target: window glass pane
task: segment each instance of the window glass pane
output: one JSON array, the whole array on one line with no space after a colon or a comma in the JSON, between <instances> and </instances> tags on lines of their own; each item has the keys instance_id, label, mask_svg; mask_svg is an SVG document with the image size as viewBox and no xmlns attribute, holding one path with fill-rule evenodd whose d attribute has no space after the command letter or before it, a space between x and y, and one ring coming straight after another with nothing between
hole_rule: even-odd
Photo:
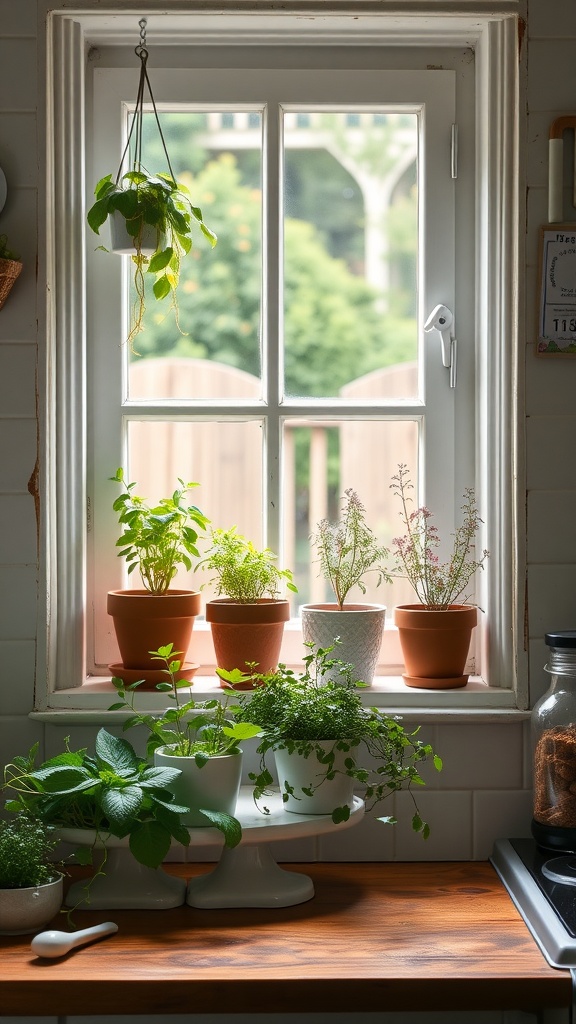
<instances>
[{"instance_id":1,"label":"window glass pane","mask_svg":"<svg viewBox=\"0 0 576 1024\"><path fill-rule=\"evenodd\" d=\"M210 520L213 527L227 528L235 525L239 532L250 538L257 545L261 545L263 536L262 517L262 488L263 470L262 447L262 425L260 421L234 422L142 421L130 420L127 428L129 479L137 481L136 493L154 501L173 493L179 478L200 484L190 494L191 503L197 505ZM182 571L174 585L191 587L189 575ZM195 590L206 580L204 574L196 574L192 585Z\"/></svg>"},{"instance_id":2,"label":"window glass pane","mask_svg":"<svg viewBox=\"0 0 576 1024\"><path fill-rule=\"evenodd\" d=\"M284 113L284 274L285 390L290 397L363 397L388 398L416 396L418 200L417 179L418 115L359 110L352 112L309 112L304 121L301 112Z\"/></svg>"},{"instance_id":3,"label":"window glass pane","mask_svg":"<svg viewBox=\"0 0 576 1024\"><path fill-rule=\"evenodd\" d=\"M297 604L334 600L331 592L319 574L316 551L310 544L310 535L316 532L317 523L325 517L334 522L338 519L342 496L347 488L355 489L366 509L366 521L381 543L389 547L392 540L400 531L399 507L389 485L400 461L414 469L413 480L417 479L419 427L415 420L382 421L348 420L337 425L333 422L305 421L298 419L284 423L285 507L285 563L294 569L298 591ZM412 600L409 587L401 580L377 588L368 577L366 599L358 591L353 598L384 603L389 607Z\"/></svg>"},{"instance_id":4,"label":"window glass pane","mask_svg":"<svg viewBox=\"0 0 576 1024\"><path fill-rule=\"evenodd\" d=\"M191 254L182 261L176 319L170 307L170 297L157 302L150 293L142 332L136 336L130 354L129 393L130 399L187 397L192 399L253 396L260 394L261 344L260 331L261 311L262 119L260 111L226 111L200 112L160 112L162 128L175 177L189 188L193 204L200 207L205 221L219 238L214 250L198 229L195 234ZM153 113L144 115L143 164L150 173L168 170ZM156 381L139 367L150 359L162 359L172 364L172 370L158 375ZM242 372L223 373L218 370L226 367ZM146 391L141 391L143 379L149 382ZM182 367L188 361L189 373ZM250 374L249 386L244 374Z\"/></svg>"}]
</instances>

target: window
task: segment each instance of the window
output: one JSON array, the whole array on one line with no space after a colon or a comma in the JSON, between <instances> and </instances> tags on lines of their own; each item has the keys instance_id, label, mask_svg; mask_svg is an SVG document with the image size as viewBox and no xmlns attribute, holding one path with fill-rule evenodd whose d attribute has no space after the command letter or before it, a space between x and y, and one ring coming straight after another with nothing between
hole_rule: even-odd
<instances>
[{"instance_id":1,"label":"window","mask_svg":"<svg viewBox=\"0 0 576 1024\"><path fill-rule=\"evenodd\" d=\"M49 689L71 689L115 659L105 612L105 591L122 584L109 477L121 463L146 493L165 494L179 474L202 483L197 501L216 525L236 525L256 541L265 540L296 570L300 602L319 595L306 539L320 516L334 515L344 486L356 486L380 535L393 536L389 482L398 462L408 463L444 534L453 530L461 493L472 477L480 497L493 558L479 600L490 620L490 645L479 631L477 665L492 686L510 690L513 667L502 643L514 615L509 524L512 513L511 464L501 436L485 436L488 420L502 427L511 360L492 341L514 325L501 280L493 274L485 253L499 252L506 281L514 270L511 224L494 227L514 156L510 138L496 136L499 169L480 153L483 133L494 129L489 116L490 99L503 78L486 74L498 31L512 59L514 19L476 25L476 62L446 44L440 31L426 50L394 48L348 32L352 23L335 17L311 32L292 20L289 29L306 40L307 50L290 50L291 34L276 37L271 51L267 19L249 25L258 46L245 51L207 21L205 50L182 46L183 25L198 39L198 16L166 18L168 58L150 71L165 134L186 144L170 146L177 174L190 174L203 193L198 200L209 224L222 213L210 196L228 196L221 252L200 251L184 295L189 335L158 323L157 310L149 310L146 334L135 339L137 355L121 342L127 332L128 288L118 261L87 248L87 318L71 284L84 282L84 266L73 264L85 241L76 206L58 194L49 214L55 321L63 327L52 383L64 397L65 412L49 409L58 443L51 453L57 484L51 496ZM80 145L71 162L62 148L54 147L55 182L64 174L74 196L81 194L85 150L88 187L118 163L138 69L102 45L83 62L79 42L108 36L94 15L51 17L53 64L64 57L67 76L85 86L87 101L64 118ZM459 339L458 385L451 389L438 344L421 331L425 317L439 301L454 308ZM220 281L231 297L207 332L202 326L210 308L193 299ZM226 249L251 254L241 281ZM467 124L457 169L452 124ZM402 599L397 585L383 599L389 608ZM249 486L223 469L245 467ZM60 274L66 253L72 281L66 286ZM53 103L63 118L66 104L56 89ZM81 512L88 503L88 542ZM503 408L491 389L497 379ZM512 125L512 97L504 121ZM343 43L362 41L361 52ZM127 17L116 34L130 31ZM153 132L144 141L153 153Z\"/></svg>"}]
</instances>

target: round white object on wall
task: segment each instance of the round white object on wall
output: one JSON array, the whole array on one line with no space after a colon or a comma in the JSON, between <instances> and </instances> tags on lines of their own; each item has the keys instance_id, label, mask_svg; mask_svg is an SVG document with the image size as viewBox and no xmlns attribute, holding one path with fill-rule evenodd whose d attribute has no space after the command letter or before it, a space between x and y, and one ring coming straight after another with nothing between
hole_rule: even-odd
<instances>
[{"instance_id":1,"label":"round white object on wall","mask_svg":"<svg viewBox=\"0 0 576 1024\"><path fill-rule=\"evenodd\" d=\"M0 167L0 212L1 212L5 204L7 196L7 184L5 174Z\"/></svg>"}]
</instances>

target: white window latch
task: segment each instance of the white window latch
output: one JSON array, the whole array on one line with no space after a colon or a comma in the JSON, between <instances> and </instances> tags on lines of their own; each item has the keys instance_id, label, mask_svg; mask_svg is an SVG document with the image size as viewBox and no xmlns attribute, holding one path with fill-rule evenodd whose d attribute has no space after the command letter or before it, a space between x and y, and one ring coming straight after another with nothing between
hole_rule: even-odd
<instances>
[{"instance_id":1,"label":"white window latch","mask_svg":"<svg viewBox=\"0 0 576 1024\"><path fill-rule=\"evenodd\" d=\"M443 366L449 369L449 384L452 389L456 387L456 370L457 342L452 332L452 327L454 318L450 309L444 305L437 305L425 322L424 331L428 333L434 331L438 333L440 337Z\"/></svg>"}]
</instances>

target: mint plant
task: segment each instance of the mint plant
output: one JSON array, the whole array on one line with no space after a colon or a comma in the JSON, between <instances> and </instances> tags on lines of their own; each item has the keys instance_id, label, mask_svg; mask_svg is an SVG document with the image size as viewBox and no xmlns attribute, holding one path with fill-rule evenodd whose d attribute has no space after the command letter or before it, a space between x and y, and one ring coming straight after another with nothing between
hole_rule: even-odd
<instances>
[{"instance_id":1,"label":"mint plant","mask_svg":"<svg viewBox=\"0 0 576 1024\"><path fill-rule=\"evenodd\" d=\"M137 754L129 742L100 729L95 740L95 756L88 755L86 748L76 751L70 750L67 738L65 751L35 767L39 744L33 746L28 755L15 757L4 769L3 789L15 792L17 797L7 800L6 809L13 812L28 811L53 828L93 829L104 843L108 834L121 838L128 836L130 849L136 860L150 868L158 868L168 852L173 838L184 845L189 845L189 832L180 822L180 815L187 812L188 808L175 804L168 787L179 772L174 769L152 767Z\"/></svg>"},{"instance_id":2,"label":"mint plant","mask_svg":"<svg viewBox=\"0 0 576 1024\"><path fill-rule=\"evenodd\" d=\"M436 610L446 610L465 590L475 573L483 567L490 552L484 550L479 558L474 557L475 539L482 523L477 507L474 490L470 488L465 489L461 508L462 522L453 535L452 551L449 558L443 563L436 552L441 543L438 529L432 521L432 513L427 507L411 508L413 502L409 493L413 488L408 469L405 464L399 464L397 473L392 478L391 488L402 503L400 514L406 532L392 541L392 548L395 561L392 571L393 576L408 579L420 603L426 608Z\"/></svg>"},{"instance_id":3,"label":"mint plant","mask_svg":"<svg viewBox=\"0 0 576 1024\"><path fill-rule=\"evenodd\" d=\"M166 593L181 564L189 571L192 567L192 557L200 557L196 545L199 530L205 530L209 521L195 505L186 504L185 497L198 483L179 481L180 487L169 497L160 499L157 505L151 505L144 499L133 493L136 483L126 483L123 468L118 468L114 477L110 479L123 485L125 490L114 501L113 508L119 515L119 522L124 531L115 545L121 548L117 556L125 558L129 575L138 569L145 589L156 596Z\"/></svg>"},{"instance_id":4,"label":"mint plant","mask_svg":"<svg viewBox=\"0 0 576 1024\"><path fill-rule=\"evenodd\" d=\"M138 713L135 708L135 697L140 681L127 686L118 678L111 679L121 699L109 707L109 711L128 710L134 713L123 724L124 731L141 725L148 729L147 753L149 757L160 747L166 748L166 752L175 757L192 757L200 770L213 757L240 754L239 742L258 735L259 727L248 722L231 720L227 697L222 701L215 698L200 702L190 699L181 703L178 690L189 685L188 681L176 679L182 663L177 658L183 652L174 652L172 643L150 652L154 659L163 662L167 681L156 684L156 689L169 694L174 704L159 715ZM241 829L238 821L230 815L207 808L199 808L206 819L223 833L227 846L236 846L241 837Z\"/></svg>"},{"instance_id":5,"label":"mint plant","mask_svg":"<svg viewBox=\"0 0 576 1024\"><path fill-rule=\"evenodd\" d=\"M366 522L366 511L356 491L350 488L345 491L342 501L342 511L338 522L332 523L326 518L317 524L317 533L310 538L318 551L321 572L332 588L339 610L343 609L347 596L353 587L358 586L362 593L366 593L365 578L369 572L375 574L378 586L384 581L390 582L391 578L383 565L389 553L385 547L379 544L373 532Z\"/></svg>"}]
</instances>

